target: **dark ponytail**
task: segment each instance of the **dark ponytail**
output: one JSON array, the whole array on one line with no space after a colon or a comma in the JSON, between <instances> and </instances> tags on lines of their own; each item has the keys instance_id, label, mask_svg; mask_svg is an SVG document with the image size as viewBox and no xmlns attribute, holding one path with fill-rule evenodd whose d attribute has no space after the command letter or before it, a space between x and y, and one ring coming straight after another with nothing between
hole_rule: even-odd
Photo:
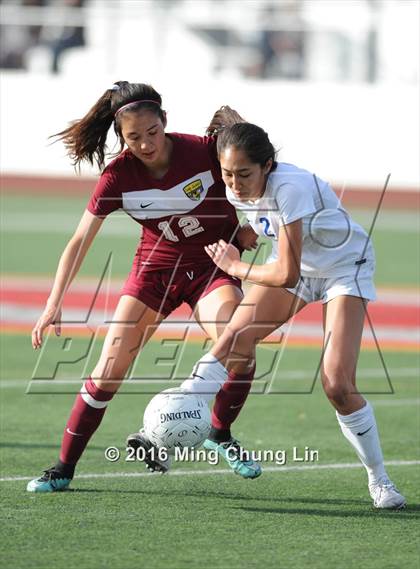
<instances>
[{"instance_id":1,"label":"dark ponytail","mask_svg":"<svg viewBox=\"0 0 420 569\"><path fill-rule=\"evenodd\" d=\"M103 169L105 157L108 151L106 141L109 129L113 123L115 132L119 139L120 146L116 154L120 153L123 149L125 144L121 133L121 117L127 112L134 112L140 109L146 109L155 113L162 121L165 127L166 123L165 114L161 107L162 101L161 97L152 86L140 83L131 83L124 81L118 81L103 94L83 118L75 121L66 129L54 135L59 140L63 141L69 156L72 160L75 167L79 167L82 161L87 161L92 165L96 162L99 168Z\"/></svg>"},{"instance_id":2,"label":"dark ponytail","mask_svg":"<svg viewBox=\"0 0 420 569\"><path fill-rule=\"evenodd\" d=\"M215 136L220 135L221 131L225 128L233 125L238 123L242 123L246 122L236 111L228 106L223 106L216 111L209 125L206 130L206 135L209 136L213 135Z\"/></svg>"},{"instance_id":3,"label":"dark ponytail","mask_svg":"<svg viewBox=\"0 0 420 569\"><path fill-rule=\"evenodd\" d=\"M206 135L212 135L217 136L217 152L219 157L226 148L232 146L245 152L248 157L252 162L264 167L271 158L273 162L270 172L276 168L277 164L275 160L276 155L276 151L267 134L264 130L256 125L247 122L234 110L227 106L223 106L216 111L206 131Z\"/></svg>"}]
</instances>

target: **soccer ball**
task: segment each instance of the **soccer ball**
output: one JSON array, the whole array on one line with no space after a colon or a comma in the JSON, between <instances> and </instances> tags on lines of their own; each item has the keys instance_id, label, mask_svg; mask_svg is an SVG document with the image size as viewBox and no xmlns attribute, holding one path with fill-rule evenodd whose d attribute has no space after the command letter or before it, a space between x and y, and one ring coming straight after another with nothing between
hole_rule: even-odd
<instances>
[{"instance_id":1,"label":"soccer ball","mask_svg":"<svg viewBox=\"0 0 420 569\"><path fill-rule=\"evenodd\" d=\"M150 401L145 410L143 421L144 430L150 441L158 447L164 447L169 454L175 454L175 448L199 447L209 434L211 423L210 411L205 399L195 394L187 392L179 388L177 389L172 388L159 393Z\"/></svg>"}]
</instances>

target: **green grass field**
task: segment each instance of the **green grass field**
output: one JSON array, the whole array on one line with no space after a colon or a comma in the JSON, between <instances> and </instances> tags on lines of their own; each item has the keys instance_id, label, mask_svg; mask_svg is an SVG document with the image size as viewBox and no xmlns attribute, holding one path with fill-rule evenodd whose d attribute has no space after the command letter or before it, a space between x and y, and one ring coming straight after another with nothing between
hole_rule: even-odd
<instances>
[{"instance_id":1,"label":"green grass field","mask_svg":"<svg viewBox=\"0 0 420 569\"><path fill-rule=\"evenodd\" d=\"M0 400L1 421L1 519L3 524L0 550L4 568L107 568L194 569L204 566L216 568L337 568L418 569L420 559L419 383L420 363L417 353L384 351L391 386L375 350L362 352L359 367L359 385L374 405L389 474L408 499L408 507L402 512L380 512L373 510L367 491L366 475L339 429L334 414L317 381L311 390L320 351L314 348L288 348L281 363L281 373L272 390L284 393L262 394L263 382L258 382L235 426L234 433L248 449L287 451L285 466L266 461L264 475L254 481L245 481L227 471L223 464L212 466L204 462L177 462L168 476L150 475L142 464L125 461L124 437L138 428L151 393L167 386L155 380L166 375L164 357L172 348L152 341L137 362L133 375L143 381L128 383L114 400L81 461L71 491L52 495L31 495L25 492L27 480L56 462L64 424L82 376L83 362L59 367L58 379L75 378L72 384L33 382L27 389L39 355L32 351L28 335L0 335L1 365ZM59 255L86 201L21 195L6 198L3 203L2 271L7 274L52 275ZM379 285L418 286L418 223L413 212L386 212L381 213L374 235L378 266L377 281ZM113 277L121 279L126 275L136 245L137 225L121 218L108 222L83 268L83 276L98 275L110 250L114 253ZM47 376L62 352L62 339L50 338L38 376ZM200 343L190 343L185 351L176 378L182 381L201 352ZM294 446L301 457L306 446L319 452L319 461L305 464L293 460ZM257 374L267 368L271 351L259 348ZM121 460L111 463L105 459L104 450L111 445L121 450ZM355 218L368 227L372 212L355 212ZM75 338L72 350L85 352L87 338Z\"/></svg>"},{"instance_id":2,"label":"green grass field","mask_svg":"<svg viewBox=\"0 0 420 569\"><path fill-rule=\"evenodd\" d=\"M284 468L269 461L267 471L257 481L246 481L224 471L224 465L212 466L202 462L177 463L169 476L148 475L141 463L125 462L124 439L139 426L144 407L150 396L135 394L127 387L112 403L102 425L80 463L78 474L88 476L74 480L72 492L43 496L25 493L26 480L1 482L4 529L1 542L5 567L147 567L194 568L206 564L216 568L233 567L358 567L363 555L363 567L416 567L420 514L420 475L418 466L400 464L389 467L390 474L406 495L410 505L402 512L374 512L367 493L365 473L361 467L288 471L288 467L302 467L301 463L293 461L293 446L301 457L306 446L320 453L315 466L357 463L353 452L339 431L333 412L317 383L311 395L251 395L246 410L238 420L235 433L248 448L282 450L289 456ZM2 377L8 378L2 390L2 477L27 477L52 464L57 456L63 423L74 398L72 394L25 394L28 381L23 379L33 358L26 337L3 336L2 353L9 353L10 366L2 369ZM411 461L419 459L418 436L418 386L415 377L419 362L415 354L401 354L389 352L386 356L395 395L371 395L381 432L385 456L388 461ZM317 355L316 350L291 349L284 371L300 369L305 359L308 372ZM364 370L377 369L374 354L363 353L360 376L367 390L373 390L382 380L381 373L363 380ZM160 347L153 343L138 375L148 377L153 367L153 350ZM106 462L104 451L109 445L121 449L122 460L114 463ZM183 362L186 369L191 366L196 356L192 345ZM73 384L68 391L77 390Z\"/></svg>"}]
</instances>

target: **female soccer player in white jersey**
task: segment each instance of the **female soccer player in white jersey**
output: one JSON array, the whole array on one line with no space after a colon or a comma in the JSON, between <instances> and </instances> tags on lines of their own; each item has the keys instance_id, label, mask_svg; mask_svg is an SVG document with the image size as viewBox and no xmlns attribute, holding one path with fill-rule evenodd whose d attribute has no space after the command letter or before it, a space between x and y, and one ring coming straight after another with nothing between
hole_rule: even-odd
<instances>
[{"instance_id":1,"label":"female soccer player in white jersey","mask_svg":"<svg viewBox=\"0 0 420 569\"><path fill-rule=\"evenodd\" d=\"M376 508L402 508L406 500L396 489L386 473L374 414L371 406L356 389L356 371L367 302L376 298L373 277L375 262L373 249L367 234L342 208L329 184L307 171L287 163L276 163L274 149L266 133L259 127L245 122L237 123L229 108L224 107L215 115L209 132L218 132L217 148L228 200L239 210L243 211L256 234L267 237L272 241L272 256L262 265L250 265L242 261L236 248L222 239L206 247L206 251L220 269L232 276L253 283L226 329L211 351L199 361L193 373L205 379L210 379L226 367L237 374L233 381L229 378L222 388L223 395L214 405L212 419L213 428L204 446L209 449L216 449L230 464L235 471L244 467L239 454L232 454L231 447L237 445L230 432L230 427L244 403L250 387L246 390L235 385L237 378L253 372L256 344L304 308L306 304L319 300L323 303L324 349L321 370L322 383L326 394L336 411L337 420L344 435L353 447L367 470L370 495Z\"/></svg>"},{"instance_id":2,"label":"female soccer player in white jersey","mask_svg":"<svg viewBox=\"0 0 420 569\"><path fill-rule=\"evenodd\" d=\"M51 492L67 488L73 477L76 465L91 437L100 424L108 404L120 386L131 363L162 321L184 301L190 304L199 323L212 339L216 339L242 297L239 279L230 276L214 266L203 247L220 238L229 241L235 238L238 227L236 212L226 199L214 137L201 137L175 133L165 134L166 116L160 95L149 85L119 81L105 92L85 116L58 135L64 142L76 166L84 160L103 168L108 130L113 126L121 144L118 155L104 170L77 228L61 256L52 290L44 311L32 331L32 343L35 350L41 346L45 329L50 325L55 325L57 334L60 324L62 303L66 292L107 215L120 208L144 228L130 274L123 288L113 321L109 328L100 358L76 399L65 428L58 462L40 477L29 482L27 489L32 492ZM238 231L238 243L246 248L246 232ZM226 376L222 375L216 380L211 399ZM147 447L148 442L137 432L139 440L133 442ZM164 465L150 465L163 470Z\"/></svg>"}]
</instances>

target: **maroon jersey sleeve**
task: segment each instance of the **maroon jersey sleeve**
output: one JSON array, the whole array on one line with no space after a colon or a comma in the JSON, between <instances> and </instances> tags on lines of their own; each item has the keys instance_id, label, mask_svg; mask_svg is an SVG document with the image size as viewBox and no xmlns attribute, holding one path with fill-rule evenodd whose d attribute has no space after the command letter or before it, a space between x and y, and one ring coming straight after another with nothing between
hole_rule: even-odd
<instances>
[{"instance_id":1,"label":"maroon jersey sleeve","mask_svg":"<svg viewBox=\"0 0 420 569\"><path fill-rule=\"evenodd\" d=\"M97 183L93 194L86 208L94 215L100 217L105 217L114 211L122 207L121 192L119 188L118 177L112 163L106 167Z\"/></svg>"}]
</instances>

